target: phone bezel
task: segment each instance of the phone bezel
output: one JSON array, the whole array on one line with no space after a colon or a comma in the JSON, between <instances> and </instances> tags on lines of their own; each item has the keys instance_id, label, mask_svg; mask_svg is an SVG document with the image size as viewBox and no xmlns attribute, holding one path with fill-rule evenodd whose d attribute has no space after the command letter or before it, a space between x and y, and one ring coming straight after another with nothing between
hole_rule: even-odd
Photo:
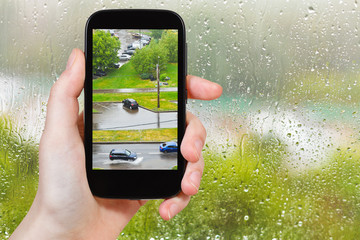
<instances>
[{"instance_id":1,"label":"phone bezel","mask_svg":"<svg viewBox=\"0 0 360 240\"><path fill-rule=\"evenodd\" d=\"M174 12L166 10L130 9L122 10L103 10L96 12L90 16L87 22L85 32L85 44L86 74L84 90L85 101L84 112L84 121L85 125L84 136L84 141L86 157L86 167L88 182L92 193L97 196L107 198L146 199L166 198L173 196L179 193L181 189L181 182L185 169L185 161L181 153L179 147L178 154L178 165L177 170L92 170L92 78L92 29L178 29L178 119L178 144L180 147L185 131L186 109L186 55L185 28L184 23L180 16Z\"/></svg>"}]
</instances>

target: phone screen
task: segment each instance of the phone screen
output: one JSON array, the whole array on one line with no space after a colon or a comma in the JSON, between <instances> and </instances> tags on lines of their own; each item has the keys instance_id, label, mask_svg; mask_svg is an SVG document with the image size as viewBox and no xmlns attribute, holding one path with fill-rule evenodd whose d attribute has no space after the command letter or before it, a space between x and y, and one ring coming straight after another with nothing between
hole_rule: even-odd
<instances>
[{"instance_id":1,"label":"phone screen","mask_svg":"<svg viewBox=\"0 0 360 240\"><path fill-rule=\"evenodd\" d=\"M178 30L174 29L92 29L92 170L176 170L178 166L178 70Z\"/></svg>"}]
</instances>

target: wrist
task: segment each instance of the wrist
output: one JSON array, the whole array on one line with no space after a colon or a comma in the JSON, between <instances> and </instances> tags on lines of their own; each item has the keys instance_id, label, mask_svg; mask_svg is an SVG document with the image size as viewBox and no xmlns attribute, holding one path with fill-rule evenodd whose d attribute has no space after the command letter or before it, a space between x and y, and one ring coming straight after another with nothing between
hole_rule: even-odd
<instances>
[{"instance_id":1,"label":"wrist","mask_svg":"<svg viewBox=\"0 0 360 240\"><path fill-rule=\"evenodd\" d=\"M11 236L10 238L11 240L24 239L30 239L28 240L37 239L62 239L57 236L56 232L52 226L51 222L51 218L45 214L43 209L39 207L39 205L35 199L33 203L27 214Z\"/></svg>"}]
</instances>

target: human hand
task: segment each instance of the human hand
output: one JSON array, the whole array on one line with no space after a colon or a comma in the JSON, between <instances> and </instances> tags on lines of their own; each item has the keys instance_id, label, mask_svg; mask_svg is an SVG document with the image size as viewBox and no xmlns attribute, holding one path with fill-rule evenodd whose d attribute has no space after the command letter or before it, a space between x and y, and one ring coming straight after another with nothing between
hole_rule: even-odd
<instances>
[{"instance_id":1,"label":"human hand","mask_svg":"<svg viewBox=\"0 0 360 240\"><path fill-rule=\"evenodd\" d=\"M33 203L27 215L9 239L115 239L138 210L147 201L139 200L109 199L94 197L89 188L86 176L85 161L85 155L82 137L83 129L83 115L79 113L78 98L83 88L85 75L85 61L83 52L75 48L69 58L66 69L52 87L48 103L45 127L40 143L39 156L39 184L37 193ZM160 205L159 210L161 217L166 220L170 219L187 206L191 196L198 192L204 164L201 154L201 150L205 142L206 132L200 121L192 113L187 113L187 127L181 147L181 151L184 157L188 162L184 177L182 181L182 191L176 196L166 200ZM190 98L210 100L221 96L222 89L219 85L197 77L187 76L188 93Z\"/></svg>"}]
</instances>

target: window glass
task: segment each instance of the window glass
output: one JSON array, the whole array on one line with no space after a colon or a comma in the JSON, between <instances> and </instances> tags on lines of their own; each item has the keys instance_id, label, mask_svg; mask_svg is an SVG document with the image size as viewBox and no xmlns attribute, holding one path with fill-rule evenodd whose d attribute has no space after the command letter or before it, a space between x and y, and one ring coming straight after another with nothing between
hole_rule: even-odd
<instances>
[{"instance_id":1,"label":"window glass","mask_svg":"<svg viewBox=\"0 0 360 240\"><path fill-rule=\"evenodd\" d=\"M360 46L359 31L360 15L358 1L342 0L283 0L271 1L259 0L169 1L138 0L124 1L72 1L68 0L48 1L33 1L17 0L0 2L0 112L0 237L8 238L29 209L36 192L38 173L37 149L44 123L49 89L63 71L72 48L83 48L85 21L95 10L115 8L157 8L174 10L182 16L186 24L188 48L188 73L206 78L222 85L225 90L221 98L212 102L189 100L188 109L198 115L207 128L208 136L203 155L206 165L200 189L187 208L173 220L166 222L161 220L157 211L160 201L150 201L129 224L118 238L157 239L163 238L178 239L298 239L305 237L311 239L355 239L360 233L360 140L359 104L360 100Z\"/></svg>"}]
</instances>

